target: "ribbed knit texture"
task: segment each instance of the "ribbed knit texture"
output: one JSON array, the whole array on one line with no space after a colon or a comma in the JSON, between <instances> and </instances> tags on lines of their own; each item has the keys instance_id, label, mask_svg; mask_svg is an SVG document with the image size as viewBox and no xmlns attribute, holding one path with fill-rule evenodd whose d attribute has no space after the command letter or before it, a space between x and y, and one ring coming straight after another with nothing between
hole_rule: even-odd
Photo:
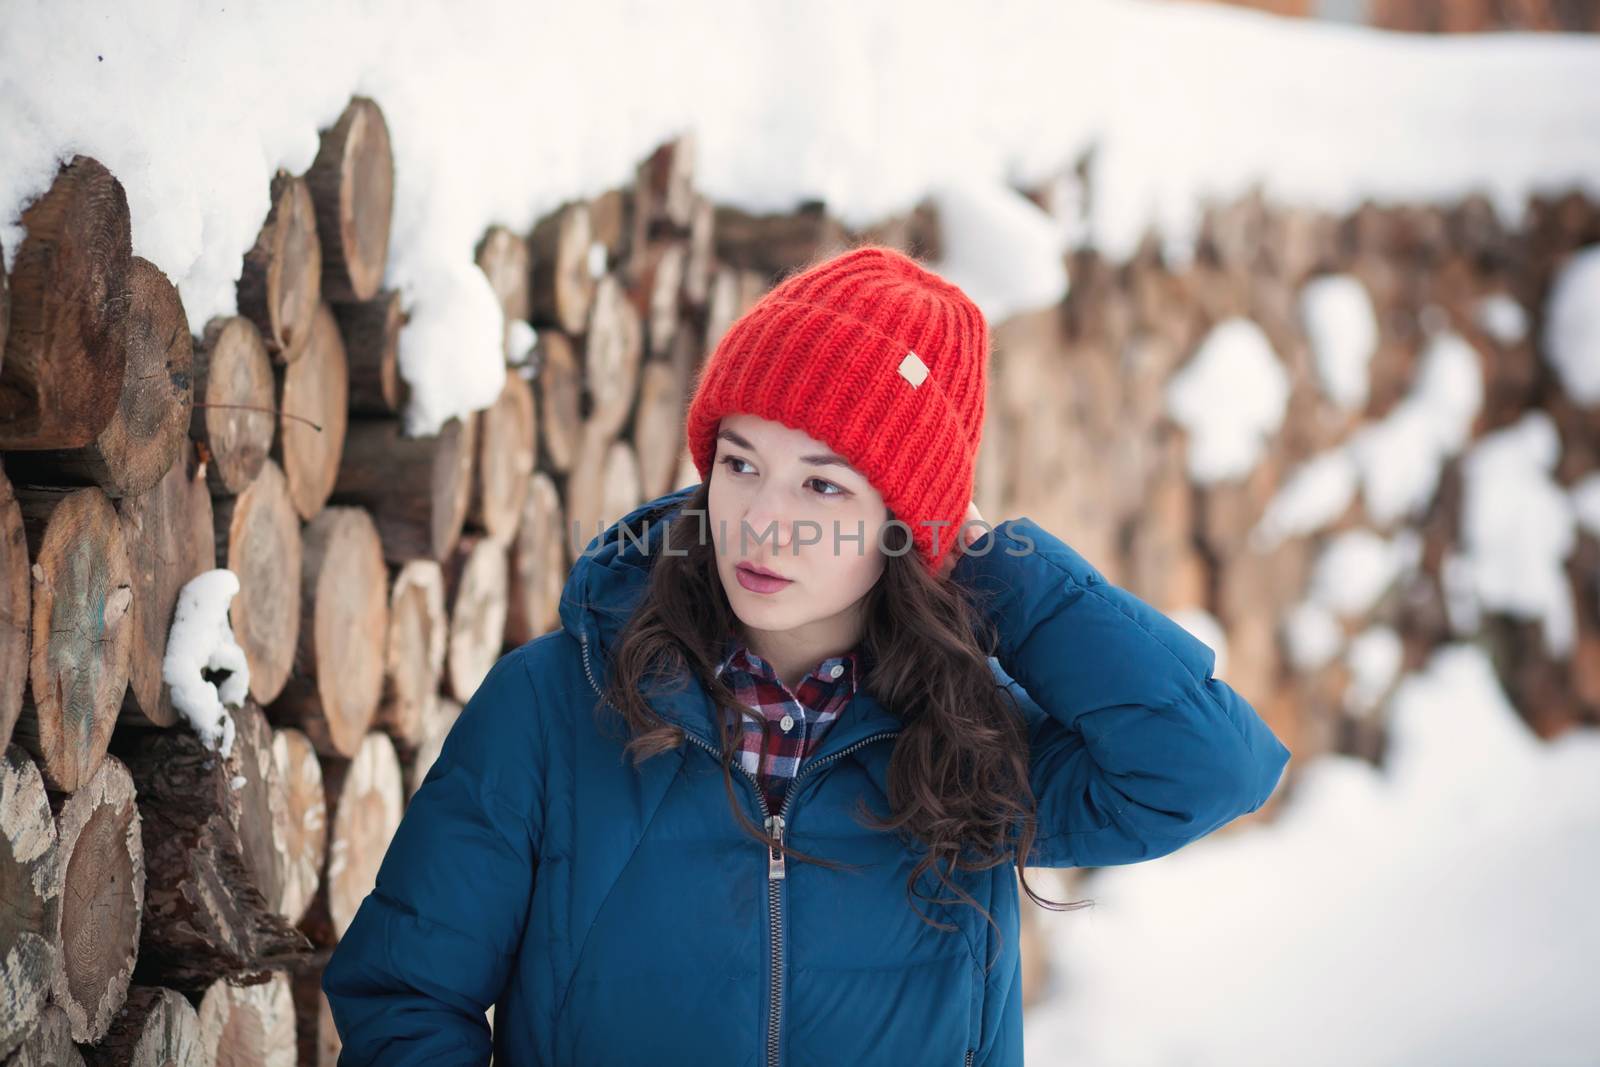
<instances>
[{"instance_id":1,"label":"ribbed knit texture","mask_svg":"<svg viewBox=\"0 0 1600 1067\"><path fill-rule=\"evenodd\" d=\"M749 413L798 429L832 447L868 479L896 517L911 528L915 550L935 575L954 541L972 495L975 463L982 432L987 386L988 326L980 310L965 293L896 249L871 244L850 250L780 281L729 328L700 370L687 414L685 435L701 479L710 477L719 420L727 414ZM915 386L900 369L912 352L927 368L927 377ZM823 545L831 544L832 531L824 531ZM938 520L938 551L932 547Z\"/></svg>"}]
</instances>

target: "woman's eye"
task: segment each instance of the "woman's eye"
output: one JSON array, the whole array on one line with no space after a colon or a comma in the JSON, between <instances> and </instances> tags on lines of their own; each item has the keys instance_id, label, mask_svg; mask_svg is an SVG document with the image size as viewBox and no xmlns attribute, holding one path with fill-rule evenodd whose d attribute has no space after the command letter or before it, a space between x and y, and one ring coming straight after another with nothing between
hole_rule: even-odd
<instances>
[{"instance_id":1,"label":"woman's eye","mask_svg":"<svg viewBox=\"0 0 1600 1067\"><path fill-rule=\"evenodd\" d=\"M808 484L826 488L818 490L818 495L827 496L834 496L845 495L845 491L835 484L820 478L813 478L808 480ZM740 474L745 473L734 465L742 464L749 467L748 462L737 456L729 455L717 461L727 466L731 473Z\"/></svg>"}]
</instances>

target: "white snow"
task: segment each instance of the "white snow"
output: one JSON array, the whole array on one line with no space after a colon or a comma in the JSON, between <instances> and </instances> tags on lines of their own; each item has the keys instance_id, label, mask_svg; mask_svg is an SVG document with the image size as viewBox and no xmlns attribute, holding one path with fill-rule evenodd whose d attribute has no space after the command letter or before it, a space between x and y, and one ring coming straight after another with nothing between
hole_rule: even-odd
<instances>
[{"instance_id":1,"label":"white snow","mask_svg":"<svg viewBox=\"0 0 1600 1067\"><path fill-rule=\"evenodd\" d=\"M1212 650L1216 658L1212 672L1215 677L1225 677L1227 668L1228 644L1225 630L1215 616L1202 608L1190 607L1170 611L1168 616Z\"/></svg>"},{"instance_id":2,"label":"white snow","mask_svg":"<svg viewBox=\"0 0 1600 1067\"><path fill-rule=\"evenodd\" d=\"M1358 488L1358 470L1348 451L1342 448L1336 448L1312 458L1297 468L1269 502L1260 521L1249 534L1250 546L1257 552L1267 551L1288 538L1314 533L1340 518L1348 509Z\"/></svg>"},{"instance_id":3,"label":"white snow","mask_svg":"<svg viewBox=\"0 0 1600 1067\"><path fill-rule=\"evenodd\" d=\"M1458 636L1470 636L1480 630L1482 613L1476 591L1470 558L1454 548L1445 550L1441 560L1440 583L1448 622L1452 633Z\"/></svg>"},{"instance_id":4,"label":"white snow","mask_svg":"<svg viewBox=\"0 0 1600 1067\"><path fill-rule=\"evenodd\" d=\"M1572 487L1569 494L1575 516L1581 527L1595 537L1600 538L1600 470L1583 476Z\"/></svg>"},{"instance_id":5,"label":"white snow","mask_svg":"<svg viewBox=\"0 0 1600 1067\"><path fill-rule=\"evenodd\" d=\"M1576 544L1576 516L1571 498L1551 477L1560 456L1560 440L1552 418L1537 409L1524 415L1517 423L1482 437L1466 455L1463 466L1462 549L1467 558L1477 598L1483 607L1525 619L1540 619L1546 649L1554 656L1569 655L1575 639L1574 593L1563 564Z\"/></svg>"},{"instance_id":6,"label":"white snow","mask_svg":"<svg viewBox=\"0 0 1600 1067\"><path fill-rule=\"evenodd\" d=\"M1543 345L1546 358L1556 371L1569 398L1581 406L1600 405L1600 246L1592 246L1573 256L1555 276L1547 302Z\"/></svg>"},{"instance_id":7,"label":"white snow","mask_svg":"<svg viewBox=\"0 0 1600 1067\"><path fill-rule=\"evenodd\" d=\"M1600 914L1593 905L1600 874L1600 730L1578 729L1541 744L1515 715L1481 651L1454 644L1438 650L1421 673L1405 678L1388 705L1389 747L1381 770L1348 756L1325 755L1300 767L1275 822L1230 829L1154 862L1101 869L1071 894L1098 904L1077 912L1041 913L1057 971L1051 997L1026 1016L1027 1062L1092 1067L1347 1067L1500 1067L1505 1064L1592 1065L1600 1042L1600 1012L1593 1011L1594 961L1600 957Z\"/></svg>"},{"instance_id":8,"label":"white snow","mask_svg":"<svg viewBox=\"0 0 1600 1067\"><path fill-rule=\"evenodd\" d=\"M1313 566L1310 581L1310 599L1342 618L1358 619L1368 614L1398 578L1420 560L1421 541L1414 531L1402 530L1391 540L1363 527L1336 535L1321 550Z\"/></svg>"},{"instance_id":9,"label":"white snow","mask_svg":"<svg viewBox=\"0 0 1600 1067\"><path fill-rule=\"evenodd\" d=\"M1188 431L1187 463L1192 478L1201 484L1243 478L1256 465L1268 440L1281 427L1289 392L1287 372L1259 326L1247 319L1234 317L1215 325L1189 361L1172 376L1165 389L1168 414Z\"/></svg>"},{"instance_id":10,"label":"white snow","mask_svg":"<svg viewBox=\"0 0 1600 1067\"><path fill-rule=\"evenodd\" d=\"M1466 444L1483 401L1483 372L1477 351L1456 333L1443 331L1433 336L1420 356L1416 375L1408 394L1380 421L1363 425L1346 444L1362 472L1363 499L1369 518L1381 527L1402 519L1418 517L1435 495L1443 464Z\"/></svg>"},{"instance_id":11,"label":"white snow","mask_svg":"<svg viewBox=\"0 0 1600 1067\"><path fill-rule=\"evenodd\" d=\"M1364 406L1369 394L1369 366L1378 342L1378 324L1371 300L1364 285L1356 277L1341 274L1318 277L1306 283L1300 298L1300 313L1312 348L1319 382L1330 399L1346 410L1358 410Z\"/></svg>"},{"instance_id":12,"label":"white snow","mask_svg":"<svg viewBox=\"0 0 1600 1067\"><path fill-rule=\"evenodd\" d=\"M1403 647L1400 635L1390 626L1376 625L1368 628L1351 640L1346 656L1346 662L1350 670L1350 682L1345 694L1346 709L1361 714L1372 711L1398 678L1403 659Z\"/></svg>"},{"instance_id":13,"label":"white snow","mask_svg":"<svg viewBox=\"0 0 1600 1067\"><path fill-rule=\"evenodd\" d=\"M1600 39L1498 34L1446 42L1194 5L1101 0L1058 5L999 0L978 11L950 0L863 5L827 0L794 9L716 0L684 5L467 2L396 9L373 0L284 0L265 6L164 0L135 5L14 0L0 42L0 238L9 268L18 250L21 208L47 188L59 160L84 151L111 167L129 194L134 249L178 284L193 330L235 308L234 281L264 216L273 171L303 172L352 93L371 95L384 109L396 158L395 224L386 279L413 318L402 332L402 372L412 385L411 432L431 432L446 416L488 406L503 384L500 313L472 262L475 245L491 222L522 229L561 203L627 182L644 154L683 129L696 134L698 186L716 201L755 211L791 210L800 199L822 198L844 223L858 228L905 211L936 187L1046 183L1092 147L1084 238L1115 259L1126 257L1153 224L1173 250L1191 245L1201 197L1228 198L1258 184L1271 199L1342 212L1364 200L1423 200L1483 191L1514 221L1529 191L1600 186L1600 95L1582 92L1600 61ZM978 265L942 260L946 276L978 280L996 309L1017 298L980 268L1005 259L987 246ZM1052 292L1057 266L1022 282L1021 295ZM1036 262L1029 227L1023 261Z\"/></svg>"},{"instance_id":14,"label":"white snow","mask_svg":"<svg viewBox=\"0 0 1600 1067\"><path fill-rule=\"evenodd\" d=\"M1343 645L1344 633L1336 616L1326 606L1307 600L1295 605L1281 622L1288 656L1294 668L1303 671L1315 671L1331 661Z\"/></svg>"},{"instance_id":15,"label":"white snow","mask_svg":"<svg viewBox=\"0 0 1600 1067\"><path fill-rule=\"evenodd\" d=\"M1501 346L1515 345L1526 337L1528 327L1526 311L1516 299L1507 293L1492 293L1482 298L1477 304L1475 316L1480 327Z\"/></svg>"},{"instance_id":16,"label":"white snow","mask_svg":"<svg viewBox=\"0 0 1600 1067\"><path fill-rule=\"evenodd\" d=\"M1026 197L994 182L946 182L929 194L939 213L942 265L937 272L971 297L992 324L1026 310L1056 305L1067 295L1068 281L1058 223Z\"/></svg>"},{"instance_id":17,"label":"white snow","mask_svg":"<svg viewBox=\"0 0 1600 1067\"><path fill-rule=\"evenodd\" d=\"M513 320L509 326L507 362L514 365L526 364L537 344L537 332L526 320Z\"/></svg>"},{"instance_id":18,"label":"white snow","mask_svg":"<svg viewBox=\"0 0 1600 1067\"><path fill-rule=\"evenodd\" d=\"M235 639L228 620L228 607L240 588L237 575L229 569L212 569L190 579L180 590L162 667L162 679L169 686L173 704L206 745L226 758L230 753L236 726L226 707L241 707L248 693L249 669L244 653ZM203 677L202 670L231 672L219 686Z\"/></svg>"}]
</instances>

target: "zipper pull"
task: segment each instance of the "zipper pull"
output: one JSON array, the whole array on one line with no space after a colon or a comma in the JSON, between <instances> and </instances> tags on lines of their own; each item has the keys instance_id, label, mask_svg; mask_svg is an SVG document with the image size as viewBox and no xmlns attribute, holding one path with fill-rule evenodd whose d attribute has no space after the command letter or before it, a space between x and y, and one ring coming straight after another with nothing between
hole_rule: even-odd
<instances>
[{"instance_id":1,"label":"zipper pull","mask_svg":"<svg viewBox=\"0 0 1600 1067\"><path fill-rule=\"evenodd\" d=\"M769 880L786 878L784 853L780 850L769 847L769 865L768 874ZM784 819L782 815L775 814L767 817L765 824L766 831L780 843L783 841Z\"/></svg>"}]
</instances>

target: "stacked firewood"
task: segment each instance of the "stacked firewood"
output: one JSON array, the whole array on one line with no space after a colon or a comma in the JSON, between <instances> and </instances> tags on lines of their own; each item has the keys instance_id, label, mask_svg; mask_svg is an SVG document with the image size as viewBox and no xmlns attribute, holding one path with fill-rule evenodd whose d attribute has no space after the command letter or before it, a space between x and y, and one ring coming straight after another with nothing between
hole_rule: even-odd
<instances>
[{"instance_id":1,"label":"stacked firewood","mask_svg":"<svg viewBox=\"0 0 1600 1067\"><path fill-rule=\"evenodd\" d=\"M491 226L475 255L504 312L505 385L495 403L418 437L403 428L411 398L399 354L408 298L384 287L394 176L385 120L373 100L354 99L304 175L278 174L238 282L238 314L195 325L163 272L132 254L127 199L114 174L80 155L26 211L13 271L0 274L0 949L0 1061L334 1063L339 1043L318 984L326 959L368 891L403 811L464 703L502 652L558 626L558 598L573 560L605 525L638 503L698 479L681 442L683 410L703 356L780 275L866 239L939 261L939 218L928 204L866 231L849 231L816 202L773 216L716 206L695 190L691 136L661 145L624 187L560 205L525 230ZM1405 671L1462 631L1447 617L1448 563L1462 542L1460 456L1450 457L1421 512L1396 521L1357 496L1317 528L1264 544L1255 537L1295 472L1401 411L1432 340L1448 335L1469 345L1485 389L1473 439L1542 411L1560 436L1563 487L1600 470L1600 415L1569 398L1539 357L1545 299L1561 267L1600 238L1600 206L1575 194L1535 198L1514 225L1479 198L1445 206L1365 207L1346 218L1273 206L1257 194L1208 209L1188 260L1168 260L1154 236L1124 263L1083 248L1071 254L1065 303L996 323L976 502L991 522L1025 514L1067 539L1110 578L1169 612L1204 609L1227 640L1227 679L1262 711L1302 762L1327 749L1380 758L1384 732L1374 693L1352 704L1353 646L1376 625L1398 634ZM1187 465L1192 443L1169 409L1167 388L1220 327L1252 323L1288 377L1287 416L1243 477L1200 483ZM1533 622L1490 613L1473 636L1490 646L1512 701L1542 735L1600 718L1600 538L1582 533L1569 562L1577 652L1550 656ZM249 692L226 757L183 722L162 669L180 588L213 567L238 576L229 621L249 668ZM1337 619L1337 656L1312 666L1295 660L1285 631L1329 542L1353 531L1419 537L1421 562L1371 607ZM1320 376L1305 300L1312 283L1333 276L1364 293L1374 321L1368 396L1335 404ZM1032 909L1024 909L1025 1001L1045 982ZM1078 203L1082 171L1028 192L1043 208Z\"/></svg>"},{"instance_id":2,"label":"stacked firewood","mask_svg":"<svg viewBox=\"0 0 1600 1067\"><path fill-rule=\"evenodd\" d=\"M407 301L384 286L395 175L386 122L375 101L357 97L329 130L306 173L276 175L258 239L242 261L236 315L190 324L177 290L156 266L132 254L128 201L119 180L95 159L76 156L21 219L26 233L9 278L0 274L0 782L0 944L6 946L0 1062L189 1063L335 1063L339 1042L320 989L321 968L367 892L403 812L463 704L502 652L558 626L558 600L572 561L605 525L642 501L698 479L681 441L684 408L704 351L771 282L778 265L762 249L782 231L788 255L815 256L848 237L815 211L764 220L718 210L694 188L692 138L662 144L625 187L561 205L524 232L492 226L476 256L505 313L507 374L498 401L421 437L404 432L409 390L398 359ZM176 709L162 669L180 588L213 567L239 578L228 616L250 673L230 752L206 745ZM726 249L712 240L721 216L731 219Z\"/></svg>"}]
</instances>

